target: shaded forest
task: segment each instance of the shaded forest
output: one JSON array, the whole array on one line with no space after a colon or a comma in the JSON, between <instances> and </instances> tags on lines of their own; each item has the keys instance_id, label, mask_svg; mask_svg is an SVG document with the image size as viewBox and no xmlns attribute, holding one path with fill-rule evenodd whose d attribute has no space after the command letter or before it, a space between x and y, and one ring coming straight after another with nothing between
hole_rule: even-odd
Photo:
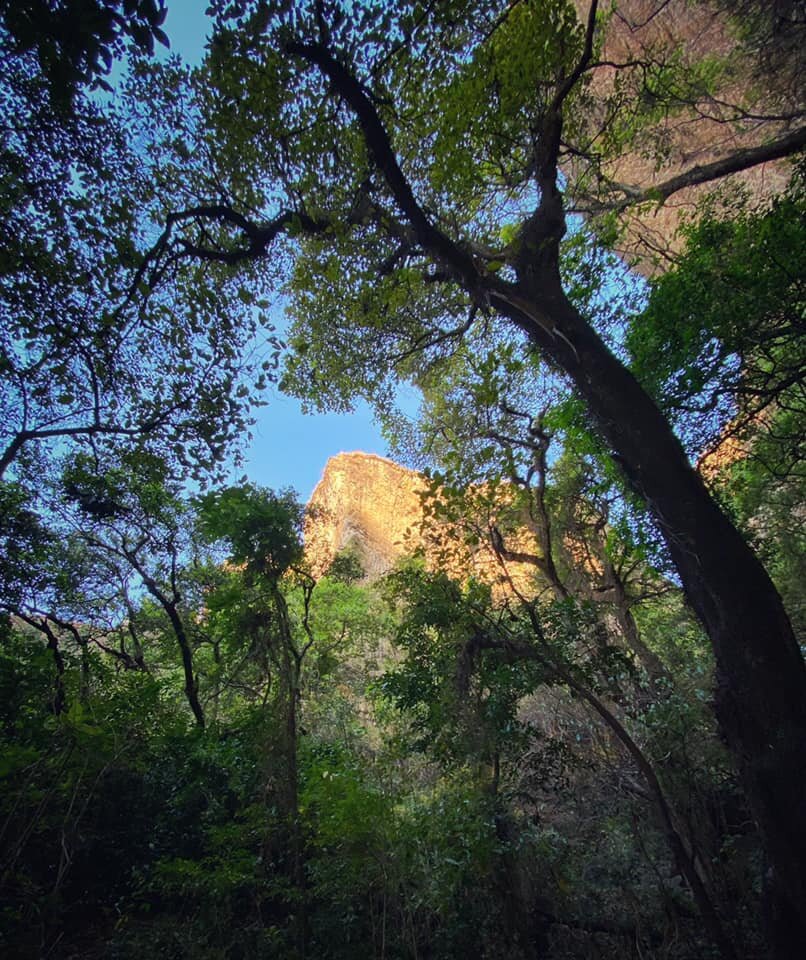
<instances>
[{"instance_id":1,"label":"shaded forest","mask_svg":"<svg viewBox=\"0 0 806 960\"><path fill-rule=\"evenodd\" d=\"M805 8L801 0L584 0L438 0L387 2L211 0L206 54L196 66L171 55L164 0L0 0L0 182L0 949L5 957L338 960L799 958L806 942L806 564L804 560ZM369 576L358 540L320 567L305 552L305 533L333 520L295 494L238 480L248 431L271 389L299 398L311 415L371 403L396 458L423 473L420 544L380 577ZM421 398L415 418L397 405L403 384Z\"/></svg>"}]
</instances>

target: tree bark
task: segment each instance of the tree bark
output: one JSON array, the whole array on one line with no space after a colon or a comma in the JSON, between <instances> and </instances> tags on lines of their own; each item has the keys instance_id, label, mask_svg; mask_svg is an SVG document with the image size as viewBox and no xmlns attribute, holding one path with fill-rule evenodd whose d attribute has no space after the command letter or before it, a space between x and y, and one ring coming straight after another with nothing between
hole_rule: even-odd
<instances>
[{"instance_id":1,"label":"tree bark","mask_svg":"<svg viewBox=\"0 0 806 960\"><path fill-rule=\"evenodd\" d=\"M182 618L177 608L177 593L174 587L172 599L162 590L154 578L148 575L144 568L132 551L123 549L122 555L126 557L140 576L148 592L162 607L170 622L179 647L182 661L184 680L184 692L198 727L203 730L205 723L205 716L198 694L198 685L194 670L192 647Z\"/></svg>"},{"instance_id":2,"label":"tree bark","mask_svg":"<svg viewBox=\"0 0 806 960\"><path fill-rule=\"evenodd\" d=\"M308 922L305 883L305 870L304 847L299 801L299 764L298 747L302 665L304 654L299 651L294 641L287 603L276 578L269 586L278 626L283 692L285 699L285 738L284 751L286 764L283 802L286 821L290 836L291 878L299 899L295 906L295 931L298 955L305 958L308 938Z\"/></svg>"},{"instance_id":3,"label":"tree bark","mask_svg":"<svg viewBox=\"0 0 806 960\"><path fill-rule=\"evenodd\" d=\"M539 289L529 283L517 285L518 302L531 303L535 314L550 317L557 336L510 302L499 301L498 307L569 375L634 490L644 499L658 521L690 603L703 624L712 643L717 666L715 705L722 733L733 752L769 859L775 956L788 959L806 940L806 668L778 592L755 554L709 494L661 412L630 372L616 359L564 295L558 272L547 267L541 270Z\"/></svg>"}]
</instances>

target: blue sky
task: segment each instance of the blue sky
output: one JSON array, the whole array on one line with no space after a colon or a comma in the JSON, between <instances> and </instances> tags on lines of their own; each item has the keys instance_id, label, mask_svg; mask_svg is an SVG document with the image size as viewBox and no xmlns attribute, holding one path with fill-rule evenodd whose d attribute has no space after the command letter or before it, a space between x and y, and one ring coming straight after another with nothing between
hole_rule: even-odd
<instances>
[{"instance_id":1,"label":"blue sky","mask_svg":"<svg viewBox=\"0 0 806 960\"><path fill-rule=\"evenodd\" d=\"M245 466L237 474L245 473L252 482L276 489L293 486L304 501L308 499L323 470L328 458L342 451L362 450L383 455L387 454L387 445L366 404L358 404L353 414L306 415L302 413L299 402L274 391L270 396L269 404L256 410L257 423L253 429L253 438L247 449ZM164 28L171 42L171 50L190 63L197 63L202 57L208 30L208 22L204 12L207 6L206 0L168 0L168 13Z\"/></svg>"},{"instance_id":2,"label":"blue sky","mask_svg":"<svg viewBox=\"0 0 806 960\"><path fill-rule=\"evenodd\" d=\"M276 489L293 486L303 500L307 500L320 477L328 458L340 452L358 450L387 455L387 446L367 405L361 404L353 414L332 414L306 415L301 412L298 402L292 398L277 396L257 412L257 418L243 471L253 482Z\"/></svg>"}]
</instances>

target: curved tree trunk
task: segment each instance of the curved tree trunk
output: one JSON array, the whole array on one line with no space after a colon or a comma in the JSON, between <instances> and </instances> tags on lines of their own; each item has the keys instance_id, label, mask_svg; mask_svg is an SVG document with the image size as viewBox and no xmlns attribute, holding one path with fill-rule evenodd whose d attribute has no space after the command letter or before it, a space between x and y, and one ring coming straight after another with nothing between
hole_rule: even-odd
<instances>
[{"instance_id":1,"label":"curved tree trunk","mask_svg":"<svg viewBox=\"0 0 806 960\"><path fill-rule=\"evenodd\" d=\"M708 492L661 412L629 371L612 354L564 295L557 270L541 270L539 291L531 282L518 284L520 298L535 305L534 314L550 317L556 334L510 303L498 303L499 308L569 375L634 490L647 502L663 533L688 599L704 626L713 645L717 668L715 704L722 734L733 752L769 858L776 957L790 957L806 940L806 668L778 592L757 557Z\"/></svg>"}]
</instances>

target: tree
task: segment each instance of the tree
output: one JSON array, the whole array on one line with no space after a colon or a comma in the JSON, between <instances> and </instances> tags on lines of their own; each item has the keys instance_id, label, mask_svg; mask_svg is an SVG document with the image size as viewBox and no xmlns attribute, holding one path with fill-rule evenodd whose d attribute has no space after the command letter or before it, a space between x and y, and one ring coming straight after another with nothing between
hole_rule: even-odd
<instances>
[{"instance_id":1,"label":"tree","mask_svg":"<svg viewBox=\"0 0 806 960\"><path fill-rule=\"evenodd\" d=\"M274 792L288 831L290 851L289 873L299 899L297 936L300 952L304 955L307 936L304 896L304 866L299 804L299 766L298 755L303 665L315 639L310 622L310 603L316 581L302 568L303 549L301 540L304 510L291 490L279 494L249 486L240 486L208 494L201 502L201 526L209 538L226 542L232 551L228 562L242 567L247 591L243 599L241 613L262 650L266 665L266 701L270 692L273 673L278 691L272 695L279 707L282 731L274 750L266 749L268 767L273 752L280 758L279 772L267 786L267 792ZM295 576L302 590L302 611L298 627L292 620L284 584L287 576Z\"/></svg>"},{"instance_id":2,"label":"tree","mask_svg":"<svg viewBox=\"0 0 806 960\"><path fill-rule=\"evenodd\" d=\"M52 496L48 547L32 555L37 563L17 576L0 600L0 610L45 633L59 672L60 640L81 650L85 665L88 650L102 651L124 669L146 671L146 635L165 634L178 654L185 696L198 726L205 726L194 654L202 638L197 616L202 584L188 573L189 566L202 567L201 549L194 540L193 515L178 483L170 477L170 467L154 454L124 451L115 458L76 454L64 464L58 496ZM144 629L143 593L150 598L158 613Z\"/></svg>"},{"instance_id":3,"label":"tree","mask_svg":"<svg viewBox=\"0 0 806 960\"><path fill-rule=\"evenodd\" d=\"M602 635L617 636L652 679L668 678L661 660L643 641L634 621L633 606L675 588L649 562L647 526L597 441L579 420L577 409L564 384L535 356L522 358L504 333L491 324L488 329L467 334L461 346L418 380L423 396L416 427L392 422L396 441L416 460L439 464L431 485L431 507L440 522L449 522L489 553L507 595L530 599L541 594L595 603L599 610ZM524 582L524 570L533 569L533 583ZM454 562L445 568L456 571L461 563Z\"/></svg>"},{"instance_id":4,"label":"tree","mask_svg":"<svg viewBox=\"0 0 806 960\"><path fill-rule=\"evenodd\" d=\"M112 87L102 78L110 73L114 59L120 59L128 39L136 47L153 55L155 40L168 47L169 40L161 28L167 14L164 0L114 0L108 3L97 0L58 0L54 3L43 0L4 0L0 5L0 22L8 33L10 52L18 57L34 50L38 66L47 82L50 99L58 108L69 112L75 95L83 85L98 86L110 92Z\"/></svg>"},{"instance_id":5,"label":"tree","mask_svg":"<svg viewBox=\"0 0 806 960\"><path fill-rule=\"evenodd\" d=\"M648 303L632 323L626 340L635 373L677 425L694 457L735 437L767 436L778 452L769 467L782 478L797 473L804 456L801 447L803 408L803 325L799 315L804 298L803 225L806 202L802 170L797 170L788 191L767 205L753 205L748 195L714 196L685 227L686 248L672 270L651 283Z\"/></svg>"},{"instance_id":6,"label":"tree","mask_svg":"<svg viewBox=\"0 0 806 960\"><path fill-rule=\"evenodd\" d=\"M803 637L802 544L796 504L803 499L804 380L802 307L804 266L801 257L804 204L802 171L797 171L787 194L757 208L747 196L716 196L686 227L687 247L674 269L652 283L646 308L636 317L627 338L635 372L672 419L703 474L763 558L790 612L799 638Z\"/></svg>"},{"instance_id":7,"label":"tree","mask_svg":"<svg viewBox=\"0 0 806 960\"><path fill-rule=\"evenodd\" d=\"M172 122L163 108L163 127L89 96L86 92L124 49L124 35L133 30L147 48L166 10L161 3L103 5L90 3L0 5L0 86L9 115L0 135L0 247L0 497L2 501L0 581L0 612L17 616L45 636L57 671L54 708L64 710L62 647L74 644L86 651L103 649L124 666L145 669L128 589L133 581L150 592L163 612L182 657L186 695L199 725L204 721L193 665L193 646L176 582L180 518L153 517L154 503L132 509L133 486L154 484L153 464L161 464L160 484L191 476L201 484L220 471L247 427L254 386L264 383L257 331L264 323L259 302L233 288L187 311L181 308L183 280L167 299L151 289L148 276L138 276L138 246L147 243L159 215L148 167ZM233 298L255 310L247 320L232 324ZM110 646L111 635L117 640L126 621L130 638ZM140 62L138 75L145 84L149 66ZM176 91L165 90L166 99L176 107Z\"/></svg>"},{"instance_id":8,"label":"tree","mask_svg":"<svg viewBox=\"0 0 806 960\"><path fill-rule=\"evenodd\" d=\"M507 768L515 768L539 733L519 708L527 694L539 687L562 685L588 706L619 744L647 788L647 798L657 809L661 826L678 867L686 878L709 936L726 959L737 956L707 885L695 865L694 847L661 782L659 771L628 730L629 722L618 717L618 708L608 703L608 682L603 675L614 670L613 662L598 663L584 655L586 633L596 633L596 619L568 597L544 603L528 600L497 608L490 603L490 591L471 581L462 589L443 574L429 574L410 566L389 577L392 595L404 603L396 641L405 653L402 662L383 676L383 689L398 706L410 712L415 746L452 762L470 755L486 761L490 774L490 789L500 807L498 815L505 815L502 784L512 777ZM529 906L522 905L522 913L529 914Z\"/></svg>"},{"instance_id":9,"label":"tree","mask_svg":"<svg viewBox=\"0 0 806 960\"><path fill-rule=\"evenodd\" d=\"M336 3L284 6L259 3L232 12L225 3L214 5L219 25L209 61L205 102L221 148L216 162L231 169L229 200L176 210L148 263L162 269L188 257L234 265L266 259L286 235L300 244L293 281L296 355L286 381L319 401L337 403L357 392L378 396L389 383L381 370L389 362L399 375L430 357L493 313L569 379L634 491L651 507L687 594L711 639L717 662L716 705L724 735L732 747L770 858L778 954L806 937L806 825L802 817L806 773L806 669L779 597L755 554L708 493L657 405L569 299L560 271L561 245L577 188L585 196L585 176L560 180L560 162L570 154L591 161L590 128L584 125L590 74L597 66L598 3L592 2L585 24L563 0L370 7L349 15ZM613 209L669 198L680 189L798 151L806 137L803 126L642 190L624 191ZM671 86L637 119L645 128L663 110L692 104ZM270 130L272 149L249 139ZM213 228L224 232L214 245L204 235Z\"/></svg>"},{"instance_id":10,"label":"tree","mask_svg":"<svg viewBox=\"0 0 806 960\"><path fill-rule=\"evenodd\" d=\"M59 472L78 450L89 454L88 463L102 464L123 450L165 460L174 476L193 475L200 483L219 471L250 423L249 407L270 365L257 332L265 323L264 304L232 286L204 304L188 305L184 278L167 298L152 289L149 275L138 275L139 247L150 242L169 188L157 197L149 169L181 108L176 88L163 90L159 123L86 95L94 72L56 84L71 101L64 111L53 104L52 76L14 29L42 45L68 43L73 34L46 33L61 18L101 10L117 39L95 39L121 52L125 30L164 15L164 5L147 3L115 13L115 4L24 4L2 7L0 85L10 116L0 135L0 207L2 211L0 271L0 476L8 506L9 547L34 551L38 540L61 537L57 529ZM24 583L25 572L13 583L10 559L2 581L8 597ZM250 316L232 324L235 302L250 307ZM147 83L148 63L140 62L131 83ZM27 548L19 540L24 528L32 538ZM184 71L175 65L177 84ZM39 532L29 522L36 516Z\"/></svg>"},{"instance_id":11,"label":"tree","mask_svg":"<svg viewBox=\"0 0 806 960\"><path fill-rule=\"evenodd\" d=\"M244 427L245 401L252 391L240 380L243 372L258 373L242 356L256 329L256 318L234 327L219 310L230 296L193 307L192 317L180 306L183 284L173 292L173 302L148 294L147 277L137 277L137 234L149 229L143 163L132 149L121 120L81 99L72 117L56 122L46 102L41 77L27 75L27 65L5 61L0 79L13 110L14 120L5 131L2 161L4 250L0 270L0 413L0 476L21 476L38 456L82 443L142 444L160 447L185 469L210 469L220 463L236 429Z\"/></svg>"}]
</instances>

